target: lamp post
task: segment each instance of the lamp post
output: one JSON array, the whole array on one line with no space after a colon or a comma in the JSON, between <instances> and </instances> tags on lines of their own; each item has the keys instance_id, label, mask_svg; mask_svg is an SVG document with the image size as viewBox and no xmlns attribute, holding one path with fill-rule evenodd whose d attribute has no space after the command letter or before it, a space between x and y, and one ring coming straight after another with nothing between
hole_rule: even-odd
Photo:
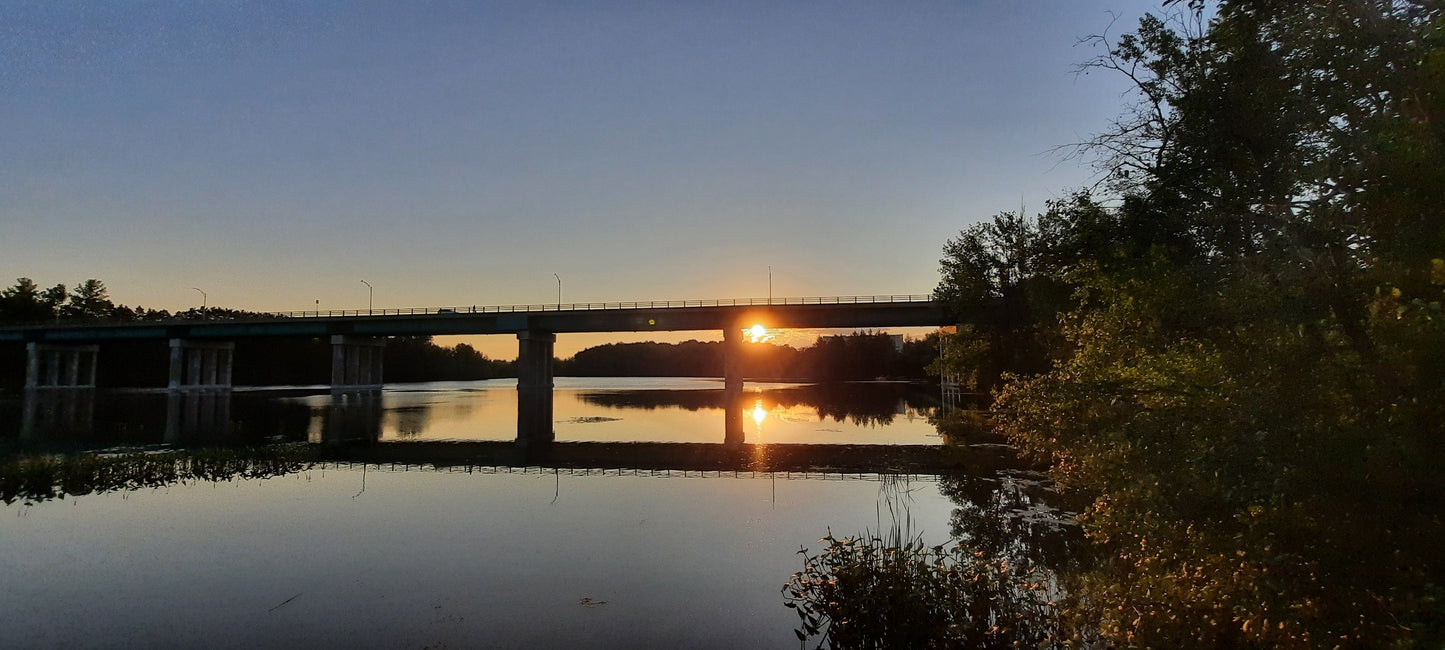
<instances>
[{"instance_id":1,"label":"lamp post","mask_svg":"<svg viewBox=\"0 0 1445 650\"><path fill-rule=\"evenodd\" d=\"M363 279L359 281L364 284L368 287L368 315L372 315L373 295L373 288L371 284Z\"/></svg>"},{"instance_id":2,"label":"lamp post","mask_svg":"<svg viewBox=\"0 0 1445 650\"><path fill-rule=\"evenodd\" d=\"M192 287L192 289L197 291L201 293L203 297L203 303L201 309L203 313L206 309L207 301L207 296L206 292L196 287Z\"/></svg>"},{"instance_id":3,"label":"lamp post","mask_svg":"<svg viewBox=\"0 0 1445 650\"><path fill-rule=\"evenodd\" d=\"M768 267L768 288L769 304L771 304L773 295L772 286L772 269L770 264Z\"/></svg>"},{"instance_id":4,"label":"lamp post","mask_svg":"<svg viewBox=\"0 0 1445 650\"><path fill-rule=\"evenodd\" d=\"M554 272L554 277L556 278L558 287L558 302L559 310L562 303L562 282L558 274Z\"/></svg>"}]
</instances>

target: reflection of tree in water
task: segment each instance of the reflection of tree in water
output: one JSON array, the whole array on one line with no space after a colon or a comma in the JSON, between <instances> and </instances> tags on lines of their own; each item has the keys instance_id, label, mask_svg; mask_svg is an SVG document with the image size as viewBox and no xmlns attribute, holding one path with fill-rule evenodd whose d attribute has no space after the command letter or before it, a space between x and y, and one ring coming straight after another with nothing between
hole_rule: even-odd
<instances>
[{"instance_id":1,"label":"reflection of tree in water","mask_svg":"<svg viewBox=\"0 0 1445 650\"><path fill-rule=\"evenodd\" d=\"M1008 471L992 477L958 475L940 478L939 491L957 504L950 517L950 533L957 540L968 545L974 552L997 558L1019 566L1036 567L1057 574L1066 568L1081 539L1081 534L1071 517L1051 504L1058 496L1050 492L1043 480L1029 473Z\"/></svg>"},{"instance_id":2,"label":"reflection of tree in water","mask_svg":"<svg viewBox=\"0 0 1445 650\"><path fill-rule=\"evenodd\" d=\"M913 489L906 480L885 476L880 488L878 528L853 537L835 537L831 531L821 540L825 545L816 556L803 549L804 568L783 587L785 603L799 615L798 638L821 637L819 647L848 648L907 647L959 647L980 648L1043 647L1062 644L1066 627L1054 604L1063 596L1059 578L1078 530L1049 505L1044 484L1028 473L1008 472L988 477L960 475L941 477L938 489L958 506L951 517L951 544L926 546L909 513Z\"/></svg>"},{"instance_id":3,"label":"reflection of tree in water","mask_svg":"<svg viewBox=\"0 0 1445 650\"><path fill-rule=\"evenodd\" d=\"M780 407L786 409L802 406L813 409L820 420L831 419L836 422L847 420L856 425L872 427L889 425L903 412L931 410L937 406L937 398L917 385L898 383L834 383L749 391L742 398L750 408L759 399L764 410L771 411ZM662 408L681 408L691 411L726 408L727 393L723 390L663 390L596 391L581 393L580 398L584 403L615 408L633 408L647 410Z\"/></svg>"},{"instance_id":4,"label":"reflection of tree in water","mask_svg":"<svg viewBox=\"0 0 1445 650\"><path fill-rule=\"evenodd\" d=\"M318 456L315 447L302 444L283 444L258 447L181 450L162 452L141 452L101 455L97 454L17 456L0 459L0 501L8 505L17 501L29 504L72 496L160 487L196 480L215 482L237 479L268 478L303 471L310 468Z\"/></svg>"},{"instance_id":5,"label":"reflection of tree in water","mask_svg":"<svg viewBox=\"0 0 1445 650\"><path fill-rule=\"evenodd\" d=\"M429 423L430 409L428 405L421 405L409 406L398 408L393 411L396 415L396 427L398 436L402 438L415 438L425 431Z\"/></svg>"}]
</instances>

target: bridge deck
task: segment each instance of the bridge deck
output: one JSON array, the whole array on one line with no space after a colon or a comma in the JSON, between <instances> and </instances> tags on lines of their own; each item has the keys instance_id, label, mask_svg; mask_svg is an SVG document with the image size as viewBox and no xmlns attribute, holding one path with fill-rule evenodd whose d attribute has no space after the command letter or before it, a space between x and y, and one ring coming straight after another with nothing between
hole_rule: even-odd
<instances>
[{"instance_id":1,"label":"bridge deck","mask_svg":"<svg viewBox=\"0 0 1445 650\"><path fill-rule=\"evenodd\" d=\"M293 312L246 320L181 320L147 323L48 325L0 327L0 342L81 342L146 339L227 339L261 337L321 337L333 335L394 336L505 334L533 331L556 333L719 330L759 323L776 328L859 328L951 325L943 307L924 296L857 296L853 297L754 299L706 301L670 301L493 307L435 308L334 312Z\"/></svg>"}]
</instances>

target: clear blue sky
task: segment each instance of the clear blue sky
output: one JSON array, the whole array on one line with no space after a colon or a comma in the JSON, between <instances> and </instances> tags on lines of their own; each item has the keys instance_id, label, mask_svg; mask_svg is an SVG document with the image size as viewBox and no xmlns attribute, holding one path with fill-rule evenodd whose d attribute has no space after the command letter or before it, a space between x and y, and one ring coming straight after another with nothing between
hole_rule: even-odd
<instances>
[{"instance_id":1,"label":"clear blue sky","mask_svg":"<svg viewBox=\"0 0 1445 650\"><path fill-rule=\"evenodd\" d=\"M46 286L100 277L117 303L175 310L197 305L201 287L214 305L263 310L365 307L369 280L378 307L555 302L559 273L566 302L765 296L770 264L775 296L928 293L937 281L937 260L944 241L972 222L1026 203L1031 211L1090 178L1090 171L1046 152L1102 129L1121 108L1122 79L1070 72L1097 52L1075 42L1109 27L1125 31L1157 3L1134 0L957 1L953 2L453 3L53 2L0 2L0 283L25 275Z\"/></svg>"}]
</instances>

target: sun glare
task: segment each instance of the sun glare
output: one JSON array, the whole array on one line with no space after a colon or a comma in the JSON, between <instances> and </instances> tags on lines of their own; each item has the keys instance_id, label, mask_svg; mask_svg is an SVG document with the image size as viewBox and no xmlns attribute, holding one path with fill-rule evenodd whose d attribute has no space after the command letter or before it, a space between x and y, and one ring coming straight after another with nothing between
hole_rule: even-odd
<instances>
[{"instance_id":1,"label":"sun glare","mask_svg":"<svg viewBox=\"0 0 1445 650\"><path fill-rule=\"evenodd\" d=\"M754 406L752 413L752 416L757 424L761 425L768 415L768 411L764 409L761 403L761 400L756 400Z\"/></svg>"},{"instance_id":2,"label":"sun glare","mask_svg":"<svg viewBox=\"0 0 1445 650\"><path fill-rule=\"evenodd\" d=\"M755 324L747 331L751 341L755 343L765 341L770 338L767 328L760 324Z\"/></svg>"}]
</instances>

